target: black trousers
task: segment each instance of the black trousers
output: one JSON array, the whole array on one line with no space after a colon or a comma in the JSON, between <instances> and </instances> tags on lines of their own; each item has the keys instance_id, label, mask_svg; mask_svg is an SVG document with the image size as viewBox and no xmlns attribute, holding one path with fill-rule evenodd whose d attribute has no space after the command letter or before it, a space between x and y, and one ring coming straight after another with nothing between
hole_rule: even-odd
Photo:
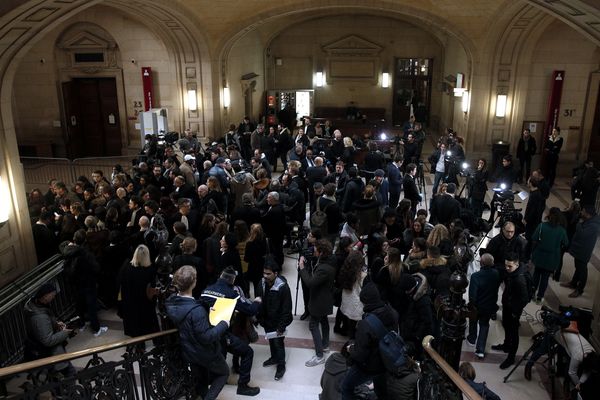
<instances>
[{"instance_id":1,"label":"black trousers","mask_svg":"<svg viewBox=\"0 0 600 400\"><path fill-rule=\"evenodd\" d=\"M527 182L527 180L530 176L531 172L531 164L532 158L533 157L529 156L528 157L522 158L519 159L520 163L519 180L523 182Z\"/></svg>"},{"instance_id":2,"label":"black trousers","mask_svg":"<svg viewBox=\"0 0 600 400\"><path fill-rule=\"evenodd\" d=\"M224 358L220 354L206 367L194 364L191 364L192 374L197 380L196 383L196 392L205 400L215 400L227 382L229 374L229 368Z\"/></svg>"},{"instance_id":3,"label":"black trousers","mask_svg":"<svg viewBox=\"0 0 600 400\"><path fill-rule=\"evenodd\" d=\"M515 316L516 312L507 306L503 306L502 315L502 324L505 331L504 347L509 356L515 356L518 349L519 341L519 320L521 312L519 310L518 315Z\"/></svg>"},{"instance_id":4,"label":"black trousers","mask_svg":"<svg viewBox=\"0 0 600 400\"><path fill-rule=\"evenodd\" d=\"M269 339L269 343L271 356L272 359L276 360L278 366L285 366L285 354L284 337L276 337L278 338Z\"/></svg>"},{"instance_id":5,"label":"black trousers","mask_svg":"<svg viewBox=\"0 0 600 400\"><path fill-rule=\"evenodd\" d=\"M245 342L236 336L229 332L224 336L225 346L223 346L225 351L241 358L239 373L238 385L243 384L247 384L250 380L251 371L253 359L253 349Z\"/></svg>"}]
</instances>

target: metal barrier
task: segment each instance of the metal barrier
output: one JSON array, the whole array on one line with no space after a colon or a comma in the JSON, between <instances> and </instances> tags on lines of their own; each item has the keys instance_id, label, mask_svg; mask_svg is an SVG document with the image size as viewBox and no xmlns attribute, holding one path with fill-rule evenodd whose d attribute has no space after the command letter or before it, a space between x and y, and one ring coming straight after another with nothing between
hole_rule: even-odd
<instances>
[{"instance_id":1,"label":"metal barrier","mask_svg":"<svg viewBox=\"0 0 600 400\"><path fill-rule=\"evenodd\" d=\"M102 170L105 176L110 176L112 169L115 164L119 164L123 166L125 171L129 172L133 160L138 157L134 155L129 156L102 157L88 158L82 158L71 160L64 158L22 157L20 159L23 166L26 189L28 192L36 188L41 189L43 193L47 187L48 182L52 179L56 179L63 182L69 186L75 183L80 175L89 178L94 170Z\"/></svg>"}]
</instances>

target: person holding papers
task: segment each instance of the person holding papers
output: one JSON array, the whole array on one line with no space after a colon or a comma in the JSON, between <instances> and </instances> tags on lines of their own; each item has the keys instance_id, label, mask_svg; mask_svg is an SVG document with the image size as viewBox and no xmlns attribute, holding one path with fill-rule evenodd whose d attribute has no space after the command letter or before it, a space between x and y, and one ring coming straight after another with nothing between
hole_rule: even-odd
<instances>
[{"instance_id":1,"label":"person holding papers","mask_svg":"<svg viewBox=\"0 0 600 400\"><path fill-rule=\"evenodd\" d=\"M228 265L222 272L218 280L213 284L208 286L202 293L200 300L207 308L214 309L221 305L216 304L217 299L236 299L235 311L240 312L248 316L257 315L261 302L261 298L257 297L253 302L238 293L234 284L237 276L237 271L232 267ZM260 393L260 388L249 386L251 369L253 360L253 350L248 344L232 333L231 329L228 329L223 338L222 343L226 351L241 358L237 392L238 395L254 396Z\"/></svg>"},{"instance_id":2,"label":"person holding papers","mask_svg":"<svg viewBox=\"0 0 600 400\"><path fill-rule=\"evenodd\" d=\"M192 296L192 292L196 284L196 268L186 265L178 269L173 276L173 285L178 289L178 293L170 296L165 303L168 316L175 324L179 330L181 348L183 359L191 364L192 372L197 380L197 393L205 400L215 400L227 382L229 371L228 366L221 350L220 341L228 329L229 320L222 320L215 327L210 325L206 308Z\"/></svg>"},{"instance_id":3,"label":"person holding papers","mask_svg":"<svg viewBox=\"0 0 600 400\"><path fill-rule=\"evenodd\" d=\"M257 295L262 298L262 305L259 314L259 320L265 331L270 347L271 357L262 363L264 367L276 365L277 369L274 379L279 380L283 377L286 371L285 362L285 352L284 341L286 328L293 321L291 291L284 277L280 276L281 269L274 259L267 257L264 266L263 273L263 277L257 291Z\"/></svg>"}]
</instances>

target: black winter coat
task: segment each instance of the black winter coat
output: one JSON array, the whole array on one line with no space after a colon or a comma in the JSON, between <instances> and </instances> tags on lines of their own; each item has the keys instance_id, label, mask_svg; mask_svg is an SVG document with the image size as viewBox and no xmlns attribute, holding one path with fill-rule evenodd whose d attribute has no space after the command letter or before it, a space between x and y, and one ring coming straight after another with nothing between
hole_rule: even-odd
<instances>
[{"instance_id":1,"label":"black winter coat","mask_svg":"<svg viewBox=\"0 0 600 400\"><path fill-rule=\"evenodd\" d=\"M278 276L272 286L268 288L264 279L260 283L255 297L261 297L262 301L258 316L259 321L264 328L266 332L270 332L277 331L281 332L285 331L286 327L290 325L293 319L292 310L292 302L290 289L285 278Z\"/></svg>"},{"instance_id":2,"label":"black winter coat","mask_svg":"<svg viewBox=\"0 0 600 400\"><path fill-rule=\"evenodd\" d=\"M509 309L513 316L518 317L521 315L523 309L529 302L529 295L527 287L527 281L524 275L526 266L522 265L513 272L508 274L504 280L505 286L502 297L502 301L503 309Z\"/></svg>"},{"instance_id":3,"label":"black winter coat","mask_svg":"<svg viewBox=\"0 0 600 400\"><path fill-rule=\"evenodd\" d=\"M382 374L385 370L379 350L379 337L369 323L364 318L356 324L355 343L351 348L350 353L351 362L360 368L361 371L371 375ZM387 330L393 330L397 329L398 323L398 315L394 309L386 304L370 310L365 309L365 312L373 314L379 318Z\"/></svg>"},{"instance_id":4,"label":"black winter coat","mask_svg":"<svg viewBox=\"0 0 600 400\"><path fill-rule=\"evenodd\" d=\"M308 306L308 310L312 316L326 316L333 313L333 296L334 282L336 274L335 263L335 258L330 260L320 260L314 268L312 274L305 268L300 270L300 274L303 281L309 289L310 293L310 298Z\"/></svg>"}]
</instances>

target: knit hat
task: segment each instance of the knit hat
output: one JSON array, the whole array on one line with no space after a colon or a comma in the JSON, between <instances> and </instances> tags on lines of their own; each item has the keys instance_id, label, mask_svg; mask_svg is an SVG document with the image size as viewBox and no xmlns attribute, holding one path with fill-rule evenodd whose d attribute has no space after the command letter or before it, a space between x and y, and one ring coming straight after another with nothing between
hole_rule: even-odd
<instances>
[{"instance_id":1,"label":"knit hat","mask_svg":"<svg viewBox=\"0 0 600 400\"><path fill-rule=\"evenodd\" d=\"M384 177L385 174L383 170L381 169L377 169L376 171L375 169L374 175L377 177Z\"/></svg>"},{"instance_id":2,"label":"knit hat","mask_svg":"<svg viewBox=\"0 0 600 400\"><path fill-rule=\"evenodd\" d=\"M53 292L57 292L57 289L55 285L51 283L45 283L39 288L34 297L35 300L38 300L48 294Z\"/></svg>"},{"instance_id":3,"label":"knit hat","mask_svg":"<svg viewBox=\"0 0 600 400\"><path fill-rule=\"evenodd\" d=\"M215 164L221 164L225 163L225 158L221 157L218 157L215 162Z\"/></svg>"}]
</instances>

